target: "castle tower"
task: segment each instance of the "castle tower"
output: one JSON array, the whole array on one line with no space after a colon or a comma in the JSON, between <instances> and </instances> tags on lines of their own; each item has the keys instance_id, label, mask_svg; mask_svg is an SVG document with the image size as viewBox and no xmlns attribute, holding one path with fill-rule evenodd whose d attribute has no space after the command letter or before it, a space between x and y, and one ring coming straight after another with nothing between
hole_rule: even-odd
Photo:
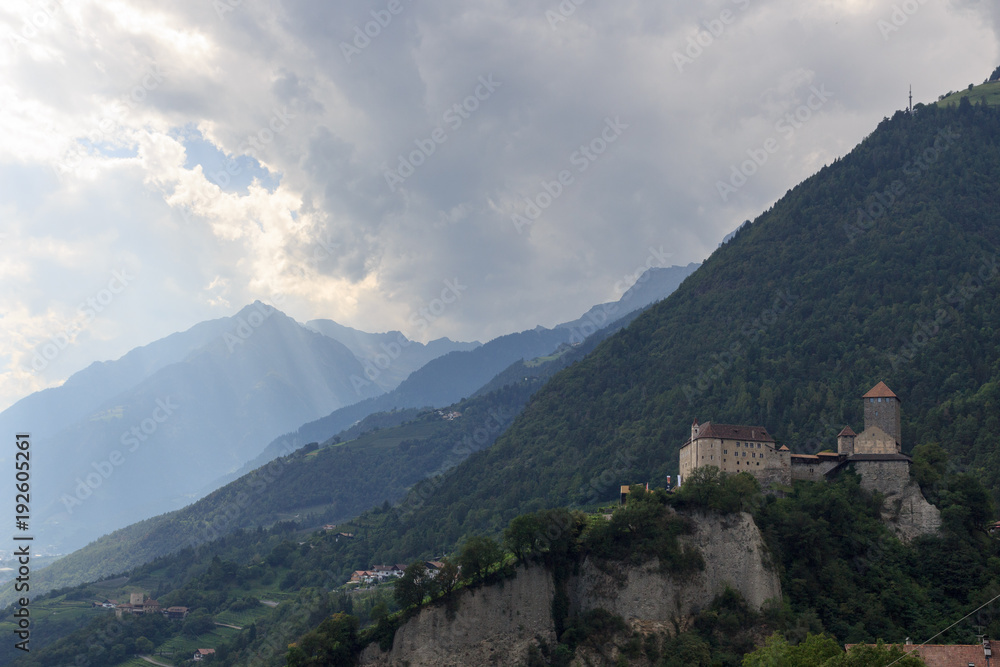
<instances>
[{"instance_id":1,"label":"castle tower","mask_svg":"<svg viewBox=\"0 0 1000 667\"><path fill-rule=\"evenodd\" d=\"M838 450L838 454L848 456L855 454L855 439L857 435L848 425L837 435Z\"/></svg>"},{"instance_id":2,"label":"castle tower","mask_svg":"<svg viewBox=\"0 0 1000 667\"><path fill-rule=\"evenodd\" d=\"M130 604L135 605L143 605L144 594L140 592L141 593L130 593Z\"/></svg>"},{"instance_id":3,"label":"castle tower","mask_svg":"<svg viewBox=\"0 0 1000 667\"><path fill-rule=\"evenodd\" d=\"M894 439L897 453L901 452L901 406L899 398L881 381L863 396L864 408L865 430L876 426Z\"/></svg>"},{"instance_id":4,"label":"castle tower","mask_svg":"<svg viewBox=\"0 0 1000 667\"><path fill-rule=\"evenodd\" d=\"M700 426L697 418L695 418L692 424L691 431L691 442L694 442L699 436Z\"/></svg>"}]
</instances>

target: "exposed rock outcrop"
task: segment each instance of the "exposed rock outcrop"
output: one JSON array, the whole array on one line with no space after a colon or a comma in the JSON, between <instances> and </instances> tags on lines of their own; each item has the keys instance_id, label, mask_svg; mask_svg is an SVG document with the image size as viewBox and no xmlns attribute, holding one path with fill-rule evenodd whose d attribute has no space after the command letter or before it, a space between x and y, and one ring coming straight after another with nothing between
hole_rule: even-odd
<instances>
[{"instance_id":1,"label":"exposed rock outcrop","mask_svg":"<svg viewBox=\"0 0 1000 667\"><path fill-rule=\"evenodd\" d=\"M395 665L454 667L474 665L510 665L525 655L528 646L539 634L546 642L555 642L555 632L551 615L551 603L555 591L552 574L541 566L519 568L516 577L497 584L461 592L451 612L443 605L426 607L397 630L391 652L383 653L373 643L361 655L361 664L382 666Z\"/></svg>"},{"instance_id":2,"label":"exposed rock outcrop","mask_svg":"<svg viewBox=\"0 0 1000 667\"><path fill-rule=\"evenodd\" d=\"M578 574L569 577L567 584L571 615L600 607L622 617L636 629L671 632L729 587L739 591L751 607L760 608L768 599L781 597L780 583L758 529L749 514L724 515L695 514L695 531L681 540L700 551L705 566L703 571L676 576L660 573L656 559L639 566L622 565L609 573L587 559L581 566ZM529 645L536 642L536 635L552 646L556 640L551 611L555 585L551 572L540 566L520 567L512 580L460 593L454 603L458 610L450 613L444 604L425 608L398 629L392 650L383 654L374 644L362 653L361 664L382 667L510 665L524 661Z\"/></svg>"},{"instance_id":3,"label":"exposed rock outcrop","mask_svg":"<svg viewBox=\"0 0 1000 667\"><path fill-rule=\"evenodd\" d=\"M919 536L936 533L940 529L941 523L940 510L926 500L916 482L910 481L900 489L885 496L881 511L882 520L901 540L908 542Z\"/></svg>"},{"instance_id":4,"label":"exposed rock outcrop","mask_svg":"<svg viewBox=\"0 0 1000 667\"><path fill-rule=\"evenodd\" d=\"M882 494L884 498L881 511L881 519L900 539L907 542L918 536L937 532L941 524L940 511L925 499L918 485L910 476L910 463L908 458L903 460L865 461L855 464L854 469L861 478L861 485L865 490Z\"/></svg>"},{"instance_id":5,"label":"exposed rock outcrop","mask_svg":"<svg viewBox=\"0 0 1000 667\"><path fill-rule=\"evenodd\" d=\"M727 515L707 514L694 514L695 533L681 538L682 543L697 548L705 562L703 571L675 576L660 573L658 560L653 560L637 567L623 567L620 573L608 574L588 559L581 568L579 576L571 578L569 586L571 609L575 614L599 607L620 616L631 623L651 627L666 623L674 624L696 614L728 587L738 591L752 608L759 609L769 599L781 599L780 579L770 564L770 558L757 527L748 513Z\"/></svg>"}]
</instances>

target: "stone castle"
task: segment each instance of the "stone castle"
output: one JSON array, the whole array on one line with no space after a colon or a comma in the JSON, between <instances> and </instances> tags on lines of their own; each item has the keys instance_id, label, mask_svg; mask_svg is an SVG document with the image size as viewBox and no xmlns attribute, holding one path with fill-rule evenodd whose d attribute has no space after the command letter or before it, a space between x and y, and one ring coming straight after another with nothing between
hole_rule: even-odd
<instances>
[{"instance_id":1,"label":"stone castle","mask_svg":"<svg viewBox=\"0 0 1000 667\"><path fill-rule=\"evenodd\" d=\"M785 446L779 447L764 427L706 423L700 425L696 419L692 425L691 438L681 447L679 455L680 480L685 479L695 468L712 465L727 473L747 472L757 478L763 486L790 486L794 480L826 481L848 469L854 470L861 478L863 488L881 493L886 499L882 517L893 523L898 534L905 538L936 530L940 524L939 512L924 499L917 485L910 478L911 458L902 453L901 401L882 381L863 395L865 428L859 436L848 426L837 435L837 451L812 454L794 454Z\"/></svg>"}]
</instances>

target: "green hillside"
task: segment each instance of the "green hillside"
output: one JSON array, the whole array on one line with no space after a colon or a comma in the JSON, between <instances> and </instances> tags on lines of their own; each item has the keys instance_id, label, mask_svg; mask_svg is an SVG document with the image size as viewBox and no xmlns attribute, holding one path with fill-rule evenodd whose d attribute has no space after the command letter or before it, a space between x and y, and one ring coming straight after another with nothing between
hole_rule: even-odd
<instances>
[{"instance_id":1,"label":"green hillside","mask_svg":"<svg viewBox=\"0 0 1000 667\"><path fill-rule=\"evenodd\" d=\"M459 412L462 416L449 421L436 411L424 411L403 425L390 428L373 428L359 435L355 428L320 445L307 446L238 479L185 508L133 524L101 538L82 549L33 574L32 588L39 593L124 572L158 557L223 536L238 529L269 525L277 521L309 518L313 525L346 520L380 504L396 502L417 482L431 474L443 472L464 460L470 453L489 446L523 408L532 392L542 384L540 379L522 376L521 381L447 408L440 413ZM0 592L0 605L9 604L15 597L11 581ZM379 423L382 413L371 418L369 424ZM341 438L356 435L347 442Z\"/></svg>"},{"instance_id":2,"label":"green hillside","mask_svg":"<svg viewBox=\"0 0 1000 667\"><path fill-rule=\"evenodd\" d=\"M942 97L937 103L938 106L947 107L957 107L963 99L968 99L970 103L974 105L982 102L991 106L1000 106L1000 81L991 81L978 86L970 86L968 89L957 92L951 93Z\"/></svg>"},{"instance_id":3,"label":"green hillside","mask_svg":"<svg viewBox=\"0 0 1000 667\"><path fill-rule=\"evenodd\" d=\"M1000 109L965 106L953 109L924 107L914 116L901 112L886 120L851 153L802 183L720 249L668 299L653 307L579 363L560 373L534 396L525 412L492 448L474 455L372 550L395 555L454 543L469 531L498 532L514 515L544 507L580 505L612 498L621 483L646 481L661 486L677 469L677 454L693 419L765 425L779 442L804 453L835 447L835 435L845 425L863 427L860 395L882 379L902 398L904 450L919 443L940 442L958 467L971 471L996 495L1000 486L993 472L1000 463L996 402L1000 352L997 250L1000 243Z\"/></svg>"}]
</instances>

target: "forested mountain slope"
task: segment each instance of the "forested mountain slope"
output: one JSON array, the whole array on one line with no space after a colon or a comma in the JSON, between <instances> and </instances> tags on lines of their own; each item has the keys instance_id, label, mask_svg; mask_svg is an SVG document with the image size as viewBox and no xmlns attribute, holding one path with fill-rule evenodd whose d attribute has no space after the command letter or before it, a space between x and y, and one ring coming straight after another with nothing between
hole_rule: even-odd
<instances>
[{"instance_id":1,"label":"forested mountain slope","mask_svg":"<svg viewBox=\"0 0 1000 667\"><path fill-rule=\"evenodd\" d=\"M914 115L901 112L886 120L852 152L799 185L721 248L670 297L652 308L582 361L552 378L493 448L470 457L406 523L386 530L385 547L391 549L410 525L421 529L405 540L408 549L455 542L467 531L498 530L515 514L541 507L580 504L612 498L619 483L646 482L661 486L677 469L677 453L693 420L761 424L795 452L834 448L836 433L845 425L862 426L861 394L882 379L902 398L904 449L936 440L953 455L953 461L975 472L995 494L999 487L992 473L997 457L996 381L1000 371L1000 310L997 251L1000 240L1000 110L966 104L952 110L920 106Z\"/></svg>"}]
</instances>

